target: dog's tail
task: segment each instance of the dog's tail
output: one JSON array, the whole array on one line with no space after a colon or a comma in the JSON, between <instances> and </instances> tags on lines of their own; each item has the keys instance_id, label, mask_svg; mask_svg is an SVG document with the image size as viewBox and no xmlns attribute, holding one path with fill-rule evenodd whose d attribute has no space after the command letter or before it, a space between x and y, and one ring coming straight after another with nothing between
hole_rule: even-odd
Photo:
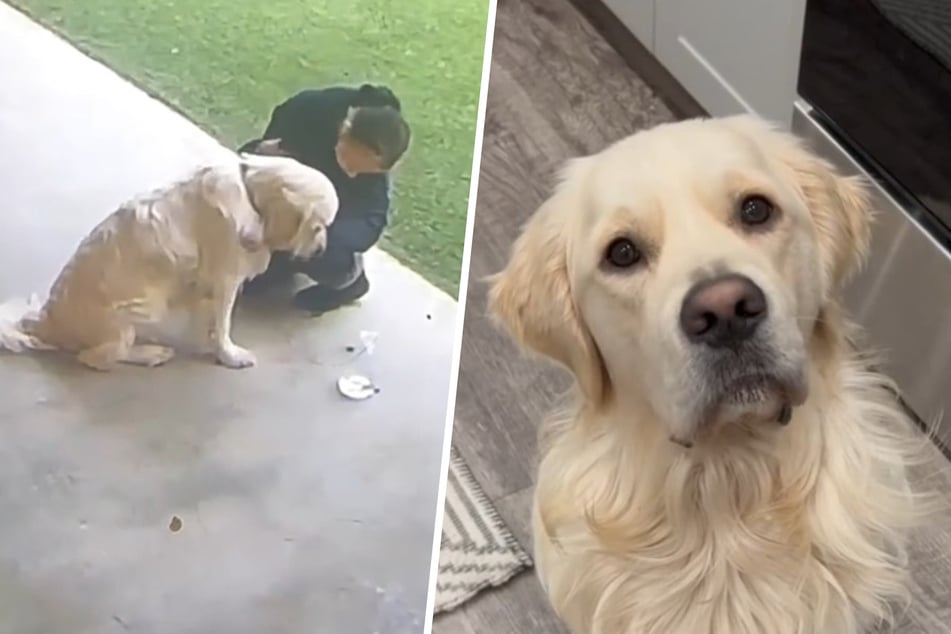
<instances>
[{"instance_id":1,"label":"dog's tail","mask_svg":"<svg viewBox=\"0 0 951 634\"><path fill-rule=\"evenodd\" d=\"M4 350L17 353L29 350L50 350L54 347L46 344L33 334L33 327L40 318L42 304L38 297L34 295L27 299L12 299L0 304L0 350Z\"/></svg>"}]
</instances>

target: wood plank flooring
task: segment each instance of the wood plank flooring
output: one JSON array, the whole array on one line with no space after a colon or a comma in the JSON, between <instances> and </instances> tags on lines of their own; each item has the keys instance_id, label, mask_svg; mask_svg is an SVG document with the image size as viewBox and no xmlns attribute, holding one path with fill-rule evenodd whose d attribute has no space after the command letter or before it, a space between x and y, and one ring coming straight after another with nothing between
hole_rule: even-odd
<instances>
[{"instance_id":1,"label":"wood plank flooring","mask_svg":"<svg viewBox=\"0 0 951 634\"><path fill-rule=\"evenodd\" d=\"M482 279L502 268L520 226L547 196L556 169L568 158L598 151L612 142L642 128L673 119L671 112L566 0L499 0L475 226L453 442L522 544L530 548L529 520L532 480L536 456L536 424L551 409L568 384L567 376L541 362L523 357L485 315L486 287ZM499 589L485 592L454 612L435 619L434 634L525 634L537 632L556 634L566 632L554 617L533 573L526 573Z\"/></svg>"}]
</instances>

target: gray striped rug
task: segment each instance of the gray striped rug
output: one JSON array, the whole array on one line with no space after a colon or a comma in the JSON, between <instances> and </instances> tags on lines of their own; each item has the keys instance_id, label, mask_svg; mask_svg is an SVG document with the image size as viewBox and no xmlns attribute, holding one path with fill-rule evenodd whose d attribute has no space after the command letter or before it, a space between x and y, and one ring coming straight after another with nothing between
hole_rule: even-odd
<instances>
[{"instance_id":1,"label":"gray striped rug","mask_svg":"<svg viewBox=\"0 0 951 634\"><path fill-rule=\"evenodd\" d=\"M453 446L449 468L434 611L437 614L455 609L485 589L503 584L531 565L531 560L505 524L472 475L468 467Z\"/></svg>"}]
</instances>

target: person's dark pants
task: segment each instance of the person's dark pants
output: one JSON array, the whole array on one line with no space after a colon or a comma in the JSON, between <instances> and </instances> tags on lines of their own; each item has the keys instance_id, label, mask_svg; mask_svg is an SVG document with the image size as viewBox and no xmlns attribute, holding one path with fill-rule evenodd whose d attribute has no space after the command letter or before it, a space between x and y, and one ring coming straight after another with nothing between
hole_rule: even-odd
<instances>
[{"instance_id":1,"label":"person's dark pants","mask_svg":"<svg viewBox=\"0 0 951 634\"><path fill-rule=\"evenodd\" d=\"M273 254L270 265L265 273L249 281L245 286L244 293L253 293L277 286L289 284L295 274L302 274L313 280L316 284L297 293L293 302L301 308L317 313L326 312L355 301L367 293L369 289L369 283L366 277L363 264L363 254L337 248L330 244L324 252L312 258L305 260L293 258L286 252L277 252Z\"/></svg>"}]
</instances>

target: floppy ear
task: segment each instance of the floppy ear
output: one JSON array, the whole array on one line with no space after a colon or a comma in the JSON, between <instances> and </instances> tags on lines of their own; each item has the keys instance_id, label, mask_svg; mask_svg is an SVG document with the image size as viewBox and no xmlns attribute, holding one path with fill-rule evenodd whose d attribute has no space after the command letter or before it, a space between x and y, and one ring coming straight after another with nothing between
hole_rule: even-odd
<instances>
[{"instance_id":1,"label":"floppy ear","mask_svg":"<svg viewBox=\"0 0 951 634\"><path fill-rule=\"evenodd\" d=\"M868 251L871 233L872 212L869 193L864 180L859 177L845 177L838 173L831 165L800 146L790 162L815 226L825 278L829 290L840 288L864 263Z\"/></svg>"},{"instance_id":2,"label":"floppy ear","mask_svg":"<svg viewBox=\"0 0 951 634\"><path fill-rule=\"evenodd\" d=\"M311 255L322 252L326 246L326 228L312 211L298 206L297 221L297 226L289 242L291 252L296 256Z\"/></svg>"},{"instance_id":3,"label":"floppy ear","mask_svg":"<svg viewBox=\"0 0 951 634\"><path fill-rule=\"evenodd\" d=\"M490 278L489 310L507 329L520 344L561 364L571 370L584 394L591 403L600 404L606 399L609 389L609 380L599 352L582 319L571 289L567 263L568 247L566 236L567 227L561 220L564 205L570 204L569 193L563 190L558 192L533 215L514 244L509 262L504 270Z\"/></svg>"}]
</instances>

